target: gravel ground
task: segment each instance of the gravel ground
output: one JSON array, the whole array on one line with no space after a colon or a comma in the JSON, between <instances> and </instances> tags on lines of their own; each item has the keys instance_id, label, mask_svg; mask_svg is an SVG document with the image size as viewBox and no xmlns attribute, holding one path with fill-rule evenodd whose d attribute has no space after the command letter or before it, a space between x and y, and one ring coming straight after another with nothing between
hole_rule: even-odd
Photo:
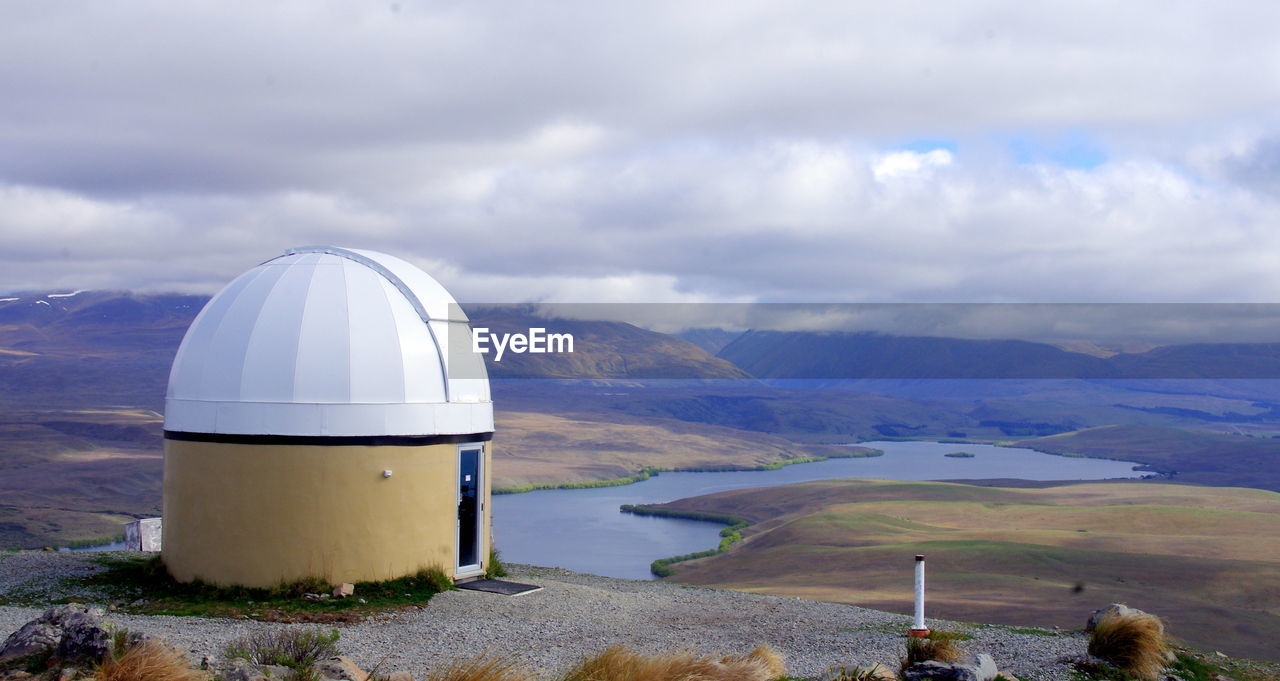
<instances>
[{"instance_id":1,"label":"gravel ground","mask_svg":"<svg viewBox=\"0 0 1280 681\"><path fill-rule=\"evenodd\" d=\"M513 565L509 579L542 585L541 591L514 597L467 591L446 592L433 598L427 606L373 618L357 624L340 626L339 647L365 669L378 665L381 672L404 670L421 679L444 660L486 651L513 655L548 674L563 670L584 655L594 653L616 642L649 652L686 648L708 653L745 653L762 641L784 654L790 674L815 677L834 665L880 663L897 668L909 617L840 604L691 587L665 582L619 580L555 569ZM977 627L931 620L931 627L964 630L974 638L964 644L968 649L992 654L1000 668L1029 680L1068 680L1068 668L1056 660L1084 653L1085 640L1078 634L1027 635L996 627ZM93 594L66 589L60 579L84 575L100 569L83 554L23 552L0 555L0 597L49 599L71 595L93 603ZM207 653L216 657L227 642L253 630L288 626L247 620L110 614L110 619L128 628L152 634L189 651L196 660ZM0 607L0 637L39 614L36 608Z\"/></svg>"}]
</instances>

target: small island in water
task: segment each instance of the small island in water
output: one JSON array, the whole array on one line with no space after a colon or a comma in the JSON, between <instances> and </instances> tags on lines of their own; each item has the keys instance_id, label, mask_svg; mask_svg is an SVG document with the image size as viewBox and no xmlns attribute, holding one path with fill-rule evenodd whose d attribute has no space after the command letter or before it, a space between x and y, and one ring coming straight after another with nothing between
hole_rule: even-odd
<instances>
[{"instance_id":1,"label":"small island in water","mask_svg":"<svg viewBox=\"0 0 1280 681\"><path fill-rule=\"evenodd\" d=\"M972 453L963 451L956 451L944 454L944 456L954 458L974 458L976 455Z\"/></svg>"}]
</instances>

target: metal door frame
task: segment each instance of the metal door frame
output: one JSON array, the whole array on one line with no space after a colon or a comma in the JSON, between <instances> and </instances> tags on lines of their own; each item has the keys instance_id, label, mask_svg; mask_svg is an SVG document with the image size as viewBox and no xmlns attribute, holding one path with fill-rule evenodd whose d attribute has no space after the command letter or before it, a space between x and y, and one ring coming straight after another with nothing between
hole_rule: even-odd
<instances>
[{"instance_id":1,"label":"metal door frame","mask_svg":"<svg viewBox=\"0 0 1280 681\"><path fill-rule=\"evenodd\" d=\"M486 490L484 485L485 459L483 442L459 443L455 460L455 489L458 489L456 502L461 503L461 492L462 458L464 451L478 451L476 470L477 507L476 518L476 564L460 565L461 553L461 538L462 520L458 516L455 521L455 578L475 576L484 573L484 560L486 553L484 530Z\"/></svg>"}]
</instances>

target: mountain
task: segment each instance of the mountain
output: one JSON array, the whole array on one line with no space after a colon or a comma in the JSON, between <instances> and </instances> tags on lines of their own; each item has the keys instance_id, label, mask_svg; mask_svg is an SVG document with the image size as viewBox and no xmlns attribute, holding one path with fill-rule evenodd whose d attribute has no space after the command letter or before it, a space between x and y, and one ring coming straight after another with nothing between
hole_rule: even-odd
<instances>
[{"instance_id":1,"label":"mountain","mask_svg":"<svg viewBox=\"0 0 1280 681\"><path fill-rule=\"evenodd\" d=\"M679 338L691 342L710 353L717 354L727 345L741 336L745 332L737 331L729 331L717 328L696 328L681 331L675 334Z\"/></svg>"},{"instance_id":2,"label":"mountain","mask_svg":"<svg viewBox=\"0 0 1280 681\"><path fill-rule=\"evenodd\" d=\"M528 334L532 328L543 328L548 333L571 334L574 342L572 353L519 354L508 352L498 362L494 352L485 355L490 378L649 379L736 379L749 378L748 374L727 360L716 357L694 343L666 334L652 331L622 322L541 317L521 306L498 307L480 307L467 310L474 329L487 328L491 334L514 333Z\"/></svg>"},{"instance_id":3,"label":"mountain","mask_svg":"<svg viewBox=\"0 0 1280 681\"><path fill-rule=\"evenodd\" d=\"M1101 358L1065 351L1051 345L1015 340L974 340L928 337L905 337L866 333L751 331L730 342L718 355L760 378L1040 378L1111 377L1116 372Z\"/></svg>"},{"instance_id":4,"label":"mountain","mask_svg":"<svg viewBox=\"0 0 1280 681\"><path fill-rule=\"evenodd\" d=\"M718 354L756 377L778 379L1094 379L1183 379L1206 378L1239 379L1280 378L1280 343L1194 344L1156 347L1142 352L1103 356L1069 351L1055 345L1018 340L979 340L933 337L892 336L874 333L749 331L723 347Z\"/></svg>"},{"instance_id":5,"label":"mountain","mask_svg":"<svg viewBox=\"0 0 1280 681\"><path fill-rule=\"evenodd\" d=\"M88 291L71 294L12 294L0 303L0 395L0 405L8 404L25 408L57 408L109 404L126 404L154 410L162 409L169 365L184 333L208 297L170 294L148 295L125 292Z\"/></svg>"},{"instance_id":6,"label":"mountain","mask_svg":"<svg viewBox=\"0 0 1280 681\"><path fill-rule=\"evenodd\" d=\"M0 299L0 405L61 408L84 405L123 404L161 411L170 364L185 331L208 300L207 296L99 291L69 293L16 293ZM573 354L506 354L500 363L487 356L492 378L676 378L715 379L748 377L744 371L686 341L619 322L544 319L517 308L486 308L475 314L475 325L488 325L495 332L526 332L535 327L573 334L576 342Z\"/></svg>"}]
</instances>

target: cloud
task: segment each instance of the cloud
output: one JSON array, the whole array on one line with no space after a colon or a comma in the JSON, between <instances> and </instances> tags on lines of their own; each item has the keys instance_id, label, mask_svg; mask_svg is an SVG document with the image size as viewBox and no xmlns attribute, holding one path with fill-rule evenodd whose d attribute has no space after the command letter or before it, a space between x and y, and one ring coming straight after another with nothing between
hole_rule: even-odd
<instances>
[{"instance_id":1,"label":"cloud","mask_svg":"<svg viewBox=\"0 0 1280 681\"><path fill-rule=\"evenodd\" d=\"M1000 1L982 6L726 3L433 4L255 5L79 2L53 9L35 3L7 8L0 35L0 289L106 287L209 290L291 245L333 243L389 250L424 264L464 299L493 301L643 298L649 300L1272 300L1280 288L1275 181L1280 48L1271 34L1280 10L1261 4L1086 3L1052 8ZM1037 140L1046 153L1009 150L1010 140ZM946 140L933 147L903 140Z\"/></svg>"},{"instance_id":2,"label":"cloud","mask_svg":"<svg viewBox=\"0 0 1280 681\"><path fill-rule=\"evenodd\" d=\"M923 153L908 150L896 151L884 154L872 162L872 172L876 180L883 182L899 178L925 175L934 169L950 165L954 159L953 153L944 149L933 149Z\"/></svg>"}]
</instances>

